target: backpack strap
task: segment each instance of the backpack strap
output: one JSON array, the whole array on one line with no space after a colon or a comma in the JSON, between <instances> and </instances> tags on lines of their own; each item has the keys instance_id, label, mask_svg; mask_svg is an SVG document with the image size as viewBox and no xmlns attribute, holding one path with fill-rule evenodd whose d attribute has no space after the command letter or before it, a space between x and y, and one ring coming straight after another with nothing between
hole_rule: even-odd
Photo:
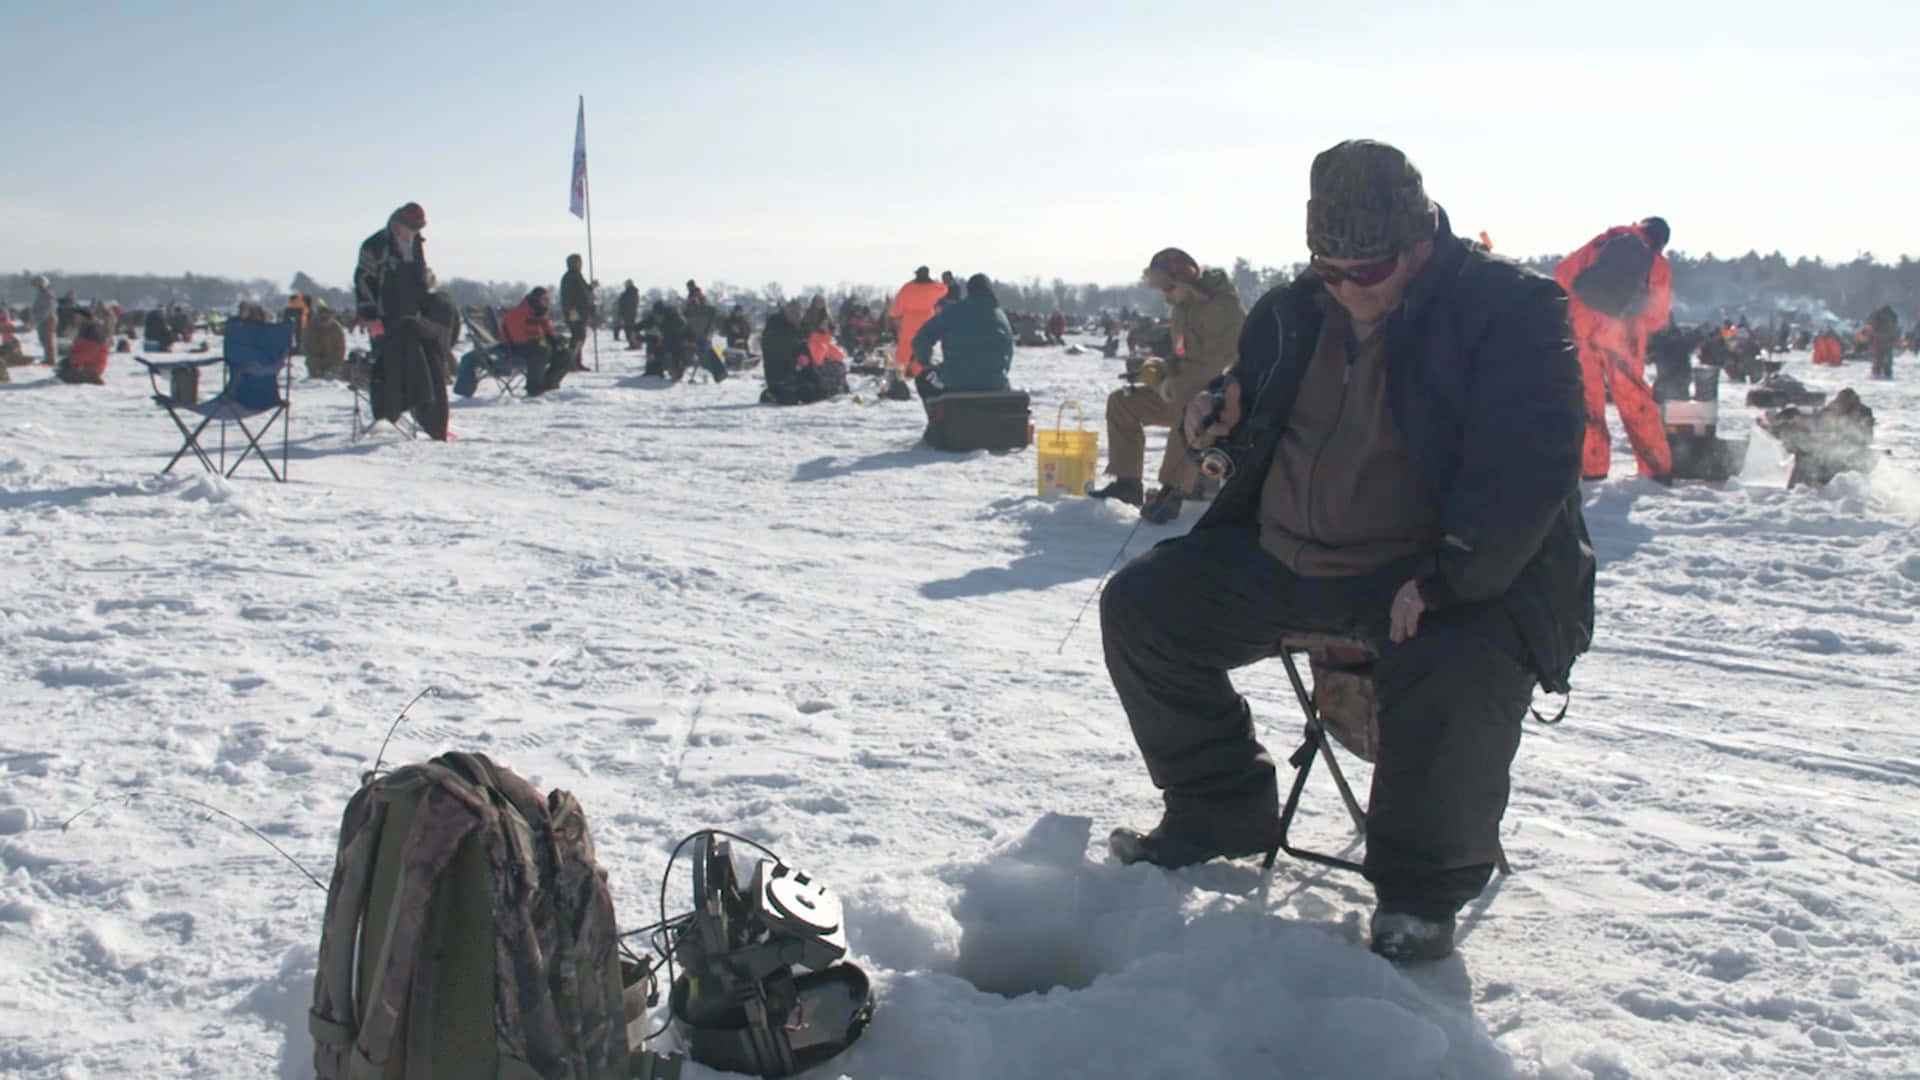
<instances>
[{"instance_id":1,"label":"backpack strap","mask_svg":"<svg viewBox=\"0 0 1920 1080\"><path fill-rule=\"evenodd\" d=\"M568 983L566 940L556 927L557 907L554 880L558 859L546 803L525 779L492 763L484 754L456 752L436 757L428 767L445 771L491 807L503 847L495 856L497 893L492 898L499 959L497 992L518 1023L502 1030L500 1065L506 1071L511 1063L526 1063L536 1075L585 1075L576 1062L569 1061L570 1039L556 997L558 988Z\"/></svg>"},{"instance_id":2,"label":"backpack strap","mask_svg":"<svg viewBox=\"0 0 1920 1080\"><path fill-rule=\"evenodd\" d=\"M435 885L468 835L494 822L496 812L485 800L476 800L472 791L429 767L414 774L425 785L404 846L405 860L396 883L385 935L373 951L369 969L373 974L375 989L370 999L359 1003L360 1028L356 1040L350 1077L377 1080L385 1076L390 1056L401 1048L394 1045L398 1027L404 1021L415 990L415 971L429 941L426 923L434 905ZM391 785L382 790L383 797L398 799L408 794Z\"/></svg>"},{"instance_id":3,"label":"backpack strap","mask_svg":"<svg viewBox=\"0 0 1920 1080\"><path fill-rule=\"evenodd\" d=\"M309 1015L309 1028L315 1042L315 1068L317 1080L341 1080L346 1074L348 1051L354 1044L358 1029L353 997L353 979L358 933L386 811L385 803L371 796L371 787L363 787L351 800L343 816L342 839L329 889L315 981L315 1004Z\"/></svg>"}]
</instances>

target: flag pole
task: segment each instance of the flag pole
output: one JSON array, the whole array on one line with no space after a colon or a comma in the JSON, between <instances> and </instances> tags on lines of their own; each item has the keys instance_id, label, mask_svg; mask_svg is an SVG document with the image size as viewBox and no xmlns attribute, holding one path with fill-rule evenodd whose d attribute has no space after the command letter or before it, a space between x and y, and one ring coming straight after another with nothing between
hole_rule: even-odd
<instances>
[{"instance_id":1,"label":"flag pole","mask_svg":"<svg viewBox=\"0 0 1920 1080\"><path fill-rule=\"evenodd\" d=\"M594 300L597 309L597 297L593 295L597 275L594 268L594 261L591 219L590 183L583 169L582 177L584 217L587 236L587 254L588 276L590 299ZM597 330L589 318L588 331L593 350L594 370L597 374L600 369L600 360L598 352L598 337ZM580 99L581 128L584 133L584 95Z\"/></svg>"}]
</instances>

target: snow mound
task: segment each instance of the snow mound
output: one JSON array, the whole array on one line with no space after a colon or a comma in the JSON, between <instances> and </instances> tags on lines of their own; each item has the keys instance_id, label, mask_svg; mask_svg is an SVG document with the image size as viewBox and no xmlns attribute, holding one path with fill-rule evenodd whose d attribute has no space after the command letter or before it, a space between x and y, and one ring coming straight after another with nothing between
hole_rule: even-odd
<instances>
[{"instance_id":1,"label":"snow mound","mask_svg":"<svg viewBox=\"0 0 1920 1080\"><path fill-rule=\"evenodd\" d=\"M203 473L184 487L179 496L186 501L204 501L211 504L225 503L235 497L236 490L233 484L224 477L213 473Z\"/></svg>"},{"instance_id":2,"label":"snow mound","mask_svg":"<svg viewBox=\"0 0 1920 1080\"><path fill-rule=\"evenodd\" d=\"M877 938L859 929L875 913L866 902L849 904L849 928L875 968L881 1003L868 1035L834 1066L846 1075L935 1077L1050 1076L1489 1077L1510 1073L1511 1063L1474 1018L1469 1004L1418 984L1368 952L1347 926L1294 921L1268 910L1268 889L1239 868L1216 865L1178 874L1087 860L1090 820L1047 814L1023 838L980 861L941 872L951 903L925 929L916 942L895 923Z\"/></svg>"}]
</instances>

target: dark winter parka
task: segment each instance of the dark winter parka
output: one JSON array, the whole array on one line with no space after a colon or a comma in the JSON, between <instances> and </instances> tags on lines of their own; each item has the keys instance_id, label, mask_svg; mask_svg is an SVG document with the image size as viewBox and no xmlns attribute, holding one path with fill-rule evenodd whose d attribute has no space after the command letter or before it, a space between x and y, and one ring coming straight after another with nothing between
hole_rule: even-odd
<instances>
[{"instance_id":1,"label":"dark winter parka","mask_svg":"<svg viewBox=\"0 0 1920 1080\"><path fill-rule=\"evenodd\" d=\"M970 289L964 299L944 307L917 330L912 342L913 357L922 364L928 364L934 343L942 346L942 359L938 369L942 388L949 392L1003 391L1009 388L1008 376L1014 347L1013 333L1009 322L990 289Z\"/></svg>"},{"instance_id":2,"label":"dark winter parka","mask_svg":"<svg viewBox=\"0 0 1920 1080\"><path fill-rule=\"evenodd\" d=\"M798 357L806 351L806 332L789 318L783 310L777 308L767 317L762 334L763 373L769 387L779 388L789 384L796 378Z\"/></svg>"},{"instance_id":3,"label":"dark winter parka","mask_svg":"<svg viewBox=\"0 0 1920 1080\"><path fill-rule=\"evenodd\" d=\"M570 324L590 323L597 314L592 288L582 273L576 270L570 269L563 274L560 287L561 302L564 321Z\"/></svg>"},{"instance_id":4,"label":"dark winter parka","mask_svg":"<svg viewBox=\"0 0 1920 1080\"><path fill-rule=\"evenodd\" d=\"M1446 535L1440 551L1418 577L1422 597L1431 611L1484 602L1501 603L1514 619L1542 688L1564 693L1573 661L1592 641L1595 561L1581 511L1579 473L1584 424L1581 373L1570 331L1565 294L1554 281L1507 260L1470 249L1453 236L1442 211L1433 256L1409 285L1404 303L1385 325L1390 409L1424 486L1441 513ZM1233 376L1250 404L1226 442L1238 468L1196 528L1255 525L1264 482L1317 341L1322 315L1314 299L1324 285L1310 272L1262 297L1247 317Z\"/></svg>"},{"instance_id":5,"label":"dark winter parka","mask_svg":"<svg viewBox=\"0 0 1920 1080\"><path fill-rule=\"evenodd\" d=\"M411 260L404 257L390 227L384 227L365 240L361 246L353 279L357 314L364 322L376 319L395 321L418 314L429 292L427 265L424 256L424 241L418 234L413 238Z\"/></svg>"}]
</instances>

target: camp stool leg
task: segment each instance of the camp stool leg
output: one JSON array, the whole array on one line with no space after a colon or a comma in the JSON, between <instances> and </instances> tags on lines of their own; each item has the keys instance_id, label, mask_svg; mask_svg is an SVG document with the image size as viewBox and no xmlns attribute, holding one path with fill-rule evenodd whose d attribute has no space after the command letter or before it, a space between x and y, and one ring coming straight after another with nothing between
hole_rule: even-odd
<instances>
[{"instance_id":1,"label":"camp stool leg","mask_svg":"<svg viewBox=\"0 0 1920 1080\"><path fill-rule=\"evenodd\" d=\"M1293 654L1300 647L1287 644L1279 652L1306 721L1303 741L1288 759L1295 772L1288 798L1281 811L1279 837L1276 846L1268 851L1262 865L1263 871L1271 869L1282 850L1292 857L1358 873L1364 869L1360 863L1294 846L1289 841L1290 829L1316 757L1323 758L1358 834L1364 839L1366 815L1339 765L1311 694L1299 672ZM1503 876L1513 872L1502 845L1496 848L1496 867Z\"/></svg>"},{"instance_id":2,"label":"camp stool leg","mask_svg":"<svg viewBox=\"0 0 1920 1080\"><path fill-rule=\"evenodd\" d=\"M1289 841L1290 829L1315 758L1323 757L1358 833L1364 838L1365 816L1333 753L1311 695L1298 671L1292 648L1284 647L1279 651L1290 681L1306 719L1304 742L1289 758L1289 763L1295 770L1295 777L1280 817L1280 831L1277 845L1269 850L1263 863L1263 870L1272 868L1281 850L1293 857L1359 873L1363 869L1359 863L1292 845Z\"/></svg>"}]
</instances>

